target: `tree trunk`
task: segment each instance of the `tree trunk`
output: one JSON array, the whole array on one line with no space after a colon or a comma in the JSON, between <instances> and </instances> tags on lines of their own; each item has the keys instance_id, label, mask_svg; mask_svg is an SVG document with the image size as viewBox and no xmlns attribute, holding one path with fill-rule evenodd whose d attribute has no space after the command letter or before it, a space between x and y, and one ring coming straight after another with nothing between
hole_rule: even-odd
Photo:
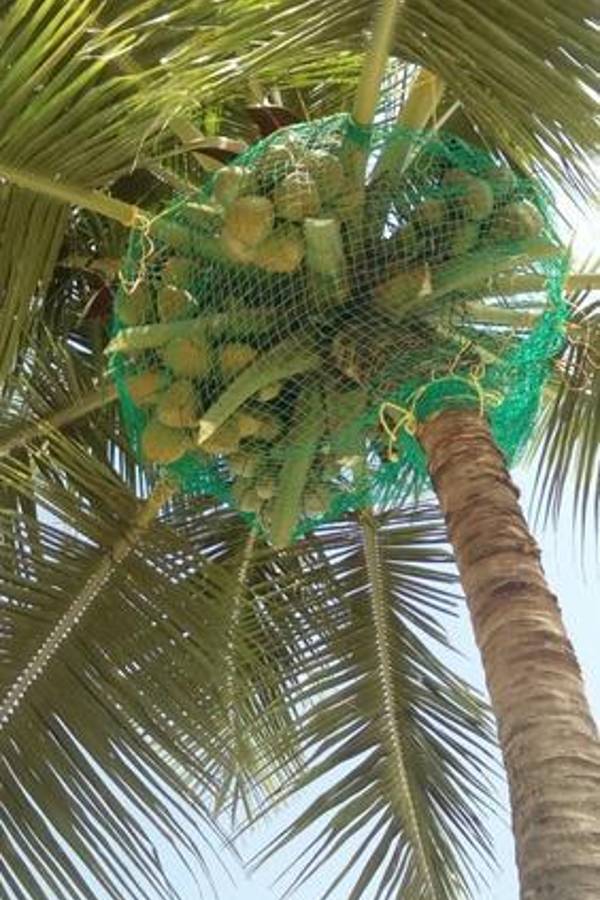
<instances>
[{"instance_id":1,"label":"tree trunk","mask_svg":"<svg viewBox=\"0 0 600 900\"><path fill-rule=\"evenodd\" d=\"M441 413L420 425L419 436L447 523L483 663L491 702L497 719L499 738L509 785L522 900L597 900L600 896L600 741L585 697L581 673L563 625L557 601L547 585L540 562L540 553L518 505L518 494L484 419L475 412L466 410Z\"/></svg>"}]
</instances>

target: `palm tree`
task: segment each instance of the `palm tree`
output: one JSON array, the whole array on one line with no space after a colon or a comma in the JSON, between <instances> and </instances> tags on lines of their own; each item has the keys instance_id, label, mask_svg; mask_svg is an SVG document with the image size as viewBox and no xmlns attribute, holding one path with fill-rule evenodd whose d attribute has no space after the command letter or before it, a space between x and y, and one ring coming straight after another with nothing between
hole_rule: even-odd
<instances>
[{"instance_id":1,"label":"palm tree","mask_svg":"<svg viewBox=\"0 0 600 900\"><path fill-rule=\"evenodd\" d=\"M11 898L95 897L89 874L111 896L174 896L147 837L148 828L177 839L192 854L209 853L223 837L222 809L251 818L325 775L326 787L284 836L287 841L323 819L323 829L299 877L307 876L350 840L360 871L351 896L359 897L370 883L384 896L454 898L463 897L489 844L481 816L488 799L486 773L490 728L485 706L437 658L431 643L446 641L438 618L454 604L439 514L431 505L356 514L276 553L234 513L214 500L178 497L169 483L150 484L127 445L102 357L112 282L130 227L161 227L155 217L177 191L194 192L213 168L257 134L245 110L275 86L286 106L318 116L348 105L358 78L372 3L343 0L332 9L315 0L302 3L94 2L23 1L3 5L0 164L2 181L2 436L0 440L3 604L1 733L3 874ZM523 899L593 897L600 867L597 784L600 751L576 663L505 467L482 418L471 410L450 410L418 424L418 433L449 530L484 664L511 791ZM435 115L464 138L502 152L526 171L543 172L583 199L593 188L588 159L598 142L594 92L598 89L595 3L583 0L566 12L546 0L530 5L450 1L442 11L423 0L404 4L393 49L406 74L414 62L426 68L413 92L400 91L403 123L423 128ZM571 278L575 313L557 376L549 382L540 430L546 498L557 508L568 466L575 464L582 510L597 503L596 309L586 300L593 278ZM365 91L354 112L367 115L372 92ZM237 140L214 137L221 123Z\"/></svg>"}]
</instances>

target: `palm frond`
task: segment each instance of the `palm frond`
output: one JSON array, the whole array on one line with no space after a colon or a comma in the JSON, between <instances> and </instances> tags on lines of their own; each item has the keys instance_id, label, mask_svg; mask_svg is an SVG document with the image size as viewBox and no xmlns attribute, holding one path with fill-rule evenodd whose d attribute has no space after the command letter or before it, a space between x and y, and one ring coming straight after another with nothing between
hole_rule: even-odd
<instances>
[{"instance_id":1,"label":"palm frond","mask_svg":"<svg viewBox=\"0 0 600 900\"><path fill-rule=\"evenodd\" d=\"M338 870L329 887L319 895L326 898L341 882L352 900L362 896L459 898L468 893L474 858L489 853L489 840L479 815L486 803L486 746L490 740L490 721L484 703L436 657L435 645L448 646L438 615L451 611L454 604L443 529L437 510L425 505L375 517L367 515L321 528L311 543L328 560L331 582L324 590L317 626L327 645L299 688L304 710L298 725L307 760L303 774L284 794L285 799L312 784L319 795L263 853L263 860L297 839L305 842L290 889L314 876L322 885L326 866Z\"/></svg>"},{"instance_id":2,"label":"palm frond","mask_svg":"<svg viewBox=\"0 0 600 900\"><path fill-rule=\"evenodd\" d=\"M570 295L574 310L568 326L566 348L557 364L545 395L544 407L530 455L537 468L535 499L538 513L546 520L557 521L563 508L569 480L574 484L573 513L583 535L591 521L596 529L600 521L600 479L598 465L600 450L600 304L595 291L583 290Z\"/></svg>"}]
</instances>

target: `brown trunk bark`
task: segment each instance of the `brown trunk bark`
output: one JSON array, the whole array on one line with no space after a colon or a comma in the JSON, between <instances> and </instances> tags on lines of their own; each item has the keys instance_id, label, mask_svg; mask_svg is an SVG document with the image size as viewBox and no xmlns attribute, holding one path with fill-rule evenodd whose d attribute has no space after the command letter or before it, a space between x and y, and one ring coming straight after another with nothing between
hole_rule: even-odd
<instances>
[{"instance_id":1,"label":"brown trunk bark","mask_svg":"<svg viewBox=\"0 0 600 900\"><path fill-rule=\"evenodd\" d=\"M518 494L484 419L474 411L446 411L420 425L419 435L448 527L483 663L508 778L522 900L598 900L600 896L600 741L585 698L581 673L563 625L557 601L547 585L540 562L540 553L518 505Z\"/></svg>"}]
</instances>

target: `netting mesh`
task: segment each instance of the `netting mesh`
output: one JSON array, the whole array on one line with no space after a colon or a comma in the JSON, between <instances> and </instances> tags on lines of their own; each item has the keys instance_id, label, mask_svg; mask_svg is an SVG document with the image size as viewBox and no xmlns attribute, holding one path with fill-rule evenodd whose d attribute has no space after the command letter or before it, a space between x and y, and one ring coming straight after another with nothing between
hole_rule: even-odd
<instances>
[{"instance_id":1,"label":"netting mesh","mask_svg":"<svg viewBox=\"0 0 600 900\"><path fill-rule=\"evenodd\" d=\"M346 115L279 131L218 172L197 198L180 199L161 218L161 238L133 234L116 303L111 363L128 432L142 461L167 470L183 491L214 494L257 520L278 546L323 520L369 503L394 504L427 482L426 468L414 433L417 421L445 407L475 405L488 415L496 441L510 462L518 453L532 428L550 361L562 346L567 310L562 294L565 262L552 232L549 199L538 185L518 177L508 166L448 135L419 134L386 125L358 131Z\"/></svg>"}]
</instances>

